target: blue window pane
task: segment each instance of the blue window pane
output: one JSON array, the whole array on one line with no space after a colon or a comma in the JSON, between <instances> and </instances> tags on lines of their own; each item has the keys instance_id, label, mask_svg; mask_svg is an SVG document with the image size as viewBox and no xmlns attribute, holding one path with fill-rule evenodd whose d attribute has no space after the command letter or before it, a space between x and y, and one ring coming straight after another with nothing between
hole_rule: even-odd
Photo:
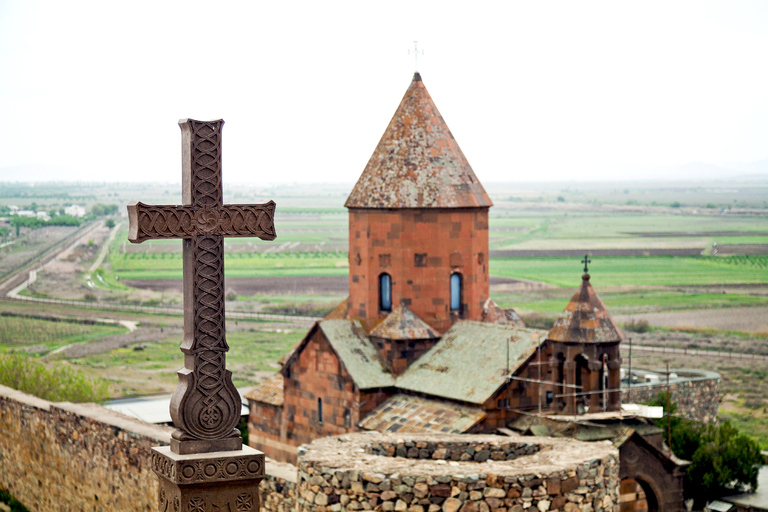
<instances>
[{"instance_id":1,"label":"blue window pane","mask_svg":"<svg viewBox=\"0 0 768 512\"><path fill-rule=\"evenodd\" d=\"M450 280L450 308L455 311L460 309L461 305L461 274L452 274Z\"/></svg>"},{"instance_id":2,"label":"blue window pane","mask_svg":"<svg viewBox=\"0 0 768 512\"><path fill-rule=\"evenodd\" d=\"M391 278L389 274L385 273L380 275L379 290L380 310L385 311L391 311L392 307L391 286Z\"/></svg>"}]
</instances>

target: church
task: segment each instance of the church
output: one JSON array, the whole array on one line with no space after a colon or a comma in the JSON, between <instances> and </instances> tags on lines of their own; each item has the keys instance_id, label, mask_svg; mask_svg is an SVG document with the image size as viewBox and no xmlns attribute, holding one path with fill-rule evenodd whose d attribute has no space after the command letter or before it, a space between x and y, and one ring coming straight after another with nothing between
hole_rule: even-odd
<instances>
[{"instance_id":1,"label":"church","mask_svg":"<svg viewBox=\"0 0 768 512\"><path fill-rule=\"evenodd\" d=\"M349 212L349 297L325 318L315 323L300 343L281 360L281 371L248 393L250 445L278 461L297 462L298 447L317 438L362 430L411 433L489 433L526 414L619 411L620 345L623 335L590 284L586 271L581 286L550 333L526 328L514 310L502 310L489 296L489 209L492 203L416 72L393 117L345 204Z\"/></svg>"}]
</instances>

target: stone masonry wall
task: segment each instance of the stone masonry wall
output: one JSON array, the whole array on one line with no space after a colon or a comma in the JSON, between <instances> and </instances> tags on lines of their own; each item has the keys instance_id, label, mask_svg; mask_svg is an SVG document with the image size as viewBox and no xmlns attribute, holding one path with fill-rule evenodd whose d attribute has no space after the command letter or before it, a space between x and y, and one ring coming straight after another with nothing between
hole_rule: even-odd
<instances>
[{"instance_id":1,"label":"stone masonry wall","mask_svg":"<svg viewBox=\"0 0 768 512\"><path fill-rule=\"evenodd\" d=\"M713 372L674 370L680 377L686 379L681 382L670 382L670 400L678 404L677 414L691 420L706 423L714 420L717 415L719 403L719 375ZM633 386L630 395L626 387L622 387L621 396L622 403L645 403L656 397L660 393L666 390L666 386Z\"/></svg>"},{"instance_id":2,"label":"stone masonry wall","mask_svg":"<svg viewBox=\"0 0 768 512\"><path fill-rule=\"evenodd\" d=\"M0 484L29 509L35 511L65 512L82 510L112 512L157 511L158 479L151 469L150 447L169 444L171 428L147 424L121 415L93 404L52 403L0 385ZM265 477L260 486L263 512L293 512L296 508L296 494L297 470L295 466L267 460Z\"/></svg>"},{"instance_id":3,"label":"stone masonry wall","mask_svg":"<svg viewBox=\"0 0 768 512\"><path fill-rule=\"evenodd\" d=\"M0 385L0 484L31 510L60 511L88 510L93 511L154 511L157 507L158 479L151 470L150 457L150 446L169 443L171 429L147 424L121 416L94 404L51 403Z\"/></svg>"},{"instance_id":4,"label":"stone masonry wall","mask_svg":"<svg viewBox=\"0 0 768 512\"><path fill-rule=\"evenodd\" d=\"M262 512L335 512L376 509L385 512L618 512L618 452L609 442L583 443L569 439L515 438L496 436L403 436L363 433L316 440L301 458L298 474L295 466L267 461L265 480L260 484ZM0 385L0 484L31 510L60 511L156 511L158 479L151 469L150 446L169 443L171 428L142 423L93 404L50 403Z\"/></svg>"},{"instance_id":5,"label":"stone masonry wall","mask_svg":"<svg viewBox=\"0 0 768 512\"><path fill-rule=\"evenodd\" d=\"M298 508L303 512L336 512L366 510L391 512L619 512L618 452L609 442L583 443L571 439L527 438L464 435L440 436L371 434L363 433L316 440L299 460ZM393 447L396 455L405 453L405 457L391 457ZM515 462L505 460L511 456Z\"/></svg>"}]
</instances>

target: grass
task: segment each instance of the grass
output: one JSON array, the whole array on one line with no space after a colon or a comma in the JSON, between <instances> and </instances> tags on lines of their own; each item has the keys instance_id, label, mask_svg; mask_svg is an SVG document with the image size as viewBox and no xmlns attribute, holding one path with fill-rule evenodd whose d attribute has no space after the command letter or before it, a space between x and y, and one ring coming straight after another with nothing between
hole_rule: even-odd
<instances>
[{"instance_id":1,"label":"grass","mask_svg":"<svg viewBox=\"0 0 768 512\"><path fill-rule=\"evenodd\" d=\"M505 212L509 217L498 216L503 212L492 213L490 220L491 249L595 249L626 248L647 249L652 248L711 247L712 242L732 244L765 243L766 217L756 217L618 213L608 214L604 212L582 212L575 208L570 211L554 211L547 214L519 212ZM714 237L710 234L716 231L729 231L744 232L745 236ZM672 236L657 236L663 233L686 233L686 237ZM517 231L509 228L522 229Z\"/></svg>"},{"instance_id":2,"label":"grass","mask_svg":"<svg viewBox=\"0 0 768 512\"><path fill-rule=\"evenodd\" d=\"M139 394L166 393L173 390L177 382L176 371L183 366L184 357L179 348L181 337L174 335L151 343L125 348L119 348L107 352L71 360L74 365L85 370L89 374L109 380L114 396L127 396ZM274 372L278 370L277 362L303 338L307 329L277 329L270 322L255 322L239 320L228 322L230 330L227 334L227 342L230 348L227 354L227 368L233 372L233 381L236 386L254 385L262 379L264 372Z\"/></svg>"},{"instance_id":3,"label":"grass","mask_svg":"<svg viewBox=\"0 0 768 512\"><path fill-rule=\"evenodd\" d=\"M764 306L767 299L763 296L736 293L694 293L683 290L665 289L644 289L619 292L597 290L599 295L611 314L632 314L644 312L698 309L708 309L753 306ZM512 307L521 312L535 312L547 315L558 315L562 313L571 296L576 290L575 286L570 289L560 289L543 292L534 292L523 294L494 294L494 299L501 307Z\"/></svg>"},{"instance_id":4,"label":"grass","mask_svg":"<svg viewBox=\"0 0 768 512\"><path fill-rule=\"evenodd\" d=\"M670 256L607 256L593 259L590 270L593 286L601 287L636 286L671 286L729 284L757 284L768 283L768 269L744 265L731 265L722 263L717 257L697 256L686 257ZM577 287L580 283L579 261L574 258L548 257L546 258L497 258L491 260L490 271L492 275L541 281L563 287Z\"/></svg>"},{"instance_id":5,"label":"grass","mask_svg":"<svg viewBox=\"0 0 768 512\"><path fill-rule=\"evenodd\" d=\"M258 277L348 275L348 262L346 253L314 253L240 253L228 254L225 260L225 272L228 277ZM111 254L110 259L110 273L117 275L122 279L180 279L182 275L182 259L180 254L157 253L147 254Z\"/></svg>"},{"instance_id":6,"label":"grass","mask_svg":"<svg viewBox=\"0 0 768 512\"><path fill-rule=\"evenodd\" d=\"M126 333L126 328L119 326L103 325L99 324L89 325L80 322L54 321L41 319L2 315L0 319L0 352L21 351L38 355L42 355L62 346L70 344L86 342L106 336Z\"/></svg>"}]
</instances>

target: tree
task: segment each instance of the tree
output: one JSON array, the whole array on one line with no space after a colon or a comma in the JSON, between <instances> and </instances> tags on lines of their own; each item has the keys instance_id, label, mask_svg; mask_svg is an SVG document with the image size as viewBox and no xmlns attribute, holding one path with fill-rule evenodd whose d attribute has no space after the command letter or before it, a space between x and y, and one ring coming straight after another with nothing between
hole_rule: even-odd
<instances>
[{"instance_id":1,"label":"tree","mask_svg":"<svg viewBox=\"0 0 768 512\"><path fill-rule=\"evenodd\" d=\"M91 213L95 216L101 216L112 215L116 214L118 210L118 206L114 204L107 205L99 203L95 203L91 208Z\"/></svg>"},{"instance_id":2,"label":"tree","mask_svg":"<svg viewBox=\"0 0 768 512\"><path fill-rule=\"evenodd\" d=\"M747 492L756 490L758 485L757 479L760 468L764 461L758 445L754 440L740 432L727 420L719 425L709 424L703 429L698 447L693 455L690 465L686 473L686 494L698 501L709 501L732 491Z\"/></svg>"},{"instance_id":3,"label":"tree","mask_svg":"<svg viewBox=\"0 0 768 512\"><path fill-rule=\"evenodd\" d=\"M115 224L114 220L112 219L107 219L105 222L105 226L108 228L114 228Z\"/></svg>"},{"instance_id":4,"label":"tree","mask_svg":"<svg viewBox=\"0 0 768 512\"><path fill-rule=\"evenodd\" d=\"M671 450L680 458L692 461L686 472L685 485L685 495L694 499L694 507L701 510L705 503L735 490L742 492L757 489L757 477L764 460L757 442L742 433L727 420L718 425L714 423L704 425L675 416L677 403L669 401L669 414L666 414L668 401L667 392L662 392L648 404L665 408L664 417L656 421L656 425L667 431L668 424L671 428Z\"/></svg>"}]
</instances>

